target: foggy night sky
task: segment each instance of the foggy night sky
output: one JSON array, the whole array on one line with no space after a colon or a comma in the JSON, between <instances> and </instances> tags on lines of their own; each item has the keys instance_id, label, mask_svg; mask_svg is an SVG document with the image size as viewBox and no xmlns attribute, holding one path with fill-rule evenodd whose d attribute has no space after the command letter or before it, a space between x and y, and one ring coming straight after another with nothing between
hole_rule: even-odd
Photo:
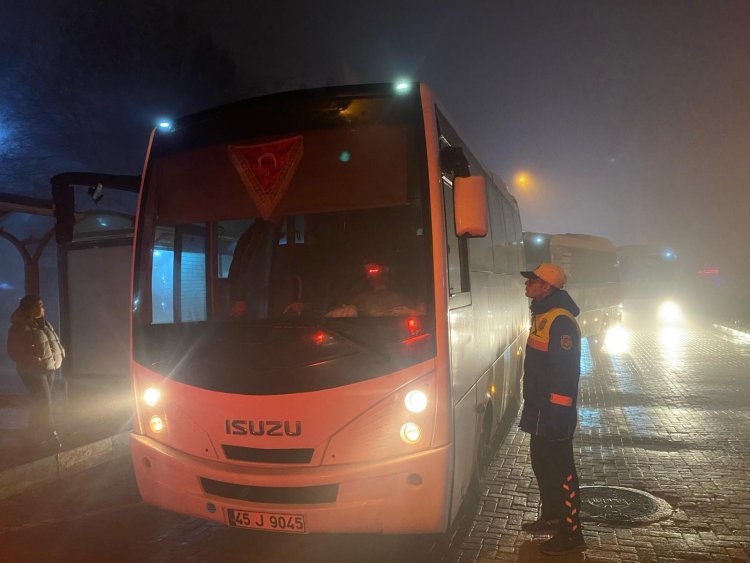
<instances>
[{"instance_id":1,"label":"foggy night sky","mask_svg":"<svg viewBox=\"0 0 750 563\"><path fill-rule=\"evenodd\" d=\"M341 83L389 81L401 76L429 83L464 139L486 166L504 179L518 199L524 230L589 233L607 237L618 245L648 242L669 245L698 267L712 265L736 280L750 275L746 247L750 234L750 196L747 191L750 173L750 2L711 0L558 2L489 0L454 2L369 1L267 2L224 0L217 2L187 2L173 3L233 56L240 75L267 91ZM45 6L10 1L1 29L6 38L24 29L45 39L34 22ZM513 186L513 176L522 169L534 179L528 188ZM140 162L126 164L138 174Z\"/></svg>"}]
</instances>

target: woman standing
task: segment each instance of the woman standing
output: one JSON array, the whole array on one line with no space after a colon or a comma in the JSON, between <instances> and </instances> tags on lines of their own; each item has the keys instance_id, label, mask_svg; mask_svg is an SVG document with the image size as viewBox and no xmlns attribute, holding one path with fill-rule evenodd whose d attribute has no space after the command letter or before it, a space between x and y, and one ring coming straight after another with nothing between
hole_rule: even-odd
<instances>
[{"instance_id":1,"label":"woman standing","mask_svg":"<svg viewBox=\"0 0 750 563\"><path fill-rule=\"evenodd\" d=\"M50 445L59 449L62 445L55 427L52 404L52 391L55 370L59 369L65 356L65 351L54 328L44 317L44 305L39 295L26 295L20 301L19 306L11 316L11 326L8 333L7 346L8 354L16 364L16 369L28 391L31 403L30 430L34 439L45 445Z\"/></svg>"}]
</instances>

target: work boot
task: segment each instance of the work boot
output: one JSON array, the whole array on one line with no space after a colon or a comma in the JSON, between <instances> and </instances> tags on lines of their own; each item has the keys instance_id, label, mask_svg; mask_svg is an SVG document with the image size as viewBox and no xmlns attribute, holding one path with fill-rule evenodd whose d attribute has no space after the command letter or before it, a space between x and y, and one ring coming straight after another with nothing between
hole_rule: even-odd
<instances>
[{"instance_id":1,"label":"work boot","mask_svg":"<svg viewBox=\"0 0 750 563\"><path fill-rule=\"evenodd\" d=\"M540 516L536 521L523 523L521 527L523 531L532 533L553 532L558 531L560 524L560 519L556 518L548 518L544 516Z\"/></svg>"},{"instance_id":2,"label":"work boot","mask_svg":"<svg viewBox=\"0 0 750 563\"><path fill-rule=\"evenodd\" d=\"M549 555L561 555L585 551L587 547L582 533L580 532L572 534L564 532L558 532L551 538L541 543L539 549L542 554Z\"/></svg>"}]
</instances>

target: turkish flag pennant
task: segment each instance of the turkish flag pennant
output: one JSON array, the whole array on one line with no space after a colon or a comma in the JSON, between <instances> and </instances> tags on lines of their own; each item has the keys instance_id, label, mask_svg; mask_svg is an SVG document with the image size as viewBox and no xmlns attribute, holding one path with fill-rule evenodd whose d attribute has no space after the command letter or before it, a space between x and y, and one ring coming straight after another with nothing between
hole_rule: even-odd
<instances>
[{"instance_id":1,"label":"turkish flag pennant","mask_svg":"<svg viewBox=\"0 0 750 563\"><path fill-rule=\"evenodd\" d=\"M228 155L263 219L267 219L271 216L283 197L301 159L303 152L303 136L296 136L289 138L257 145L228 145Z\"/></svg>"}]
</instances>

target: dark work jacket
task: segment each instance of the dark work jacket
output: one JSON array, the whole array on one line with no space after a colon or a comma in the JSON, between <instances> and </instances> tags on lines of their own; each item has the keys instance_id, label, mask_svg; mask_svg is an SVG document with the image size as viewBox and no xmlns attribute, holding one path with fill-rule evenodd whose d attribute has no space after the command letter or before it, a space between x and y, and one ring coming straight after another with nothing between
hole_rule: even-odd
<instances>
[{"instance_id":1,"label":"dark work jacket","mask_svg":"<svg viewBox=\"0 0 750 563\"><path fill-rule=\"evenodd\" d=\"M531 302L532 319L524 364L523 393L524 401L520 424L521 429L534 435L555 440L572 438L577 422L576 406L580 373L580 331L574 317L581 311L565 290L558 290L541 300Z\"/></svg>"}]
</instances>

